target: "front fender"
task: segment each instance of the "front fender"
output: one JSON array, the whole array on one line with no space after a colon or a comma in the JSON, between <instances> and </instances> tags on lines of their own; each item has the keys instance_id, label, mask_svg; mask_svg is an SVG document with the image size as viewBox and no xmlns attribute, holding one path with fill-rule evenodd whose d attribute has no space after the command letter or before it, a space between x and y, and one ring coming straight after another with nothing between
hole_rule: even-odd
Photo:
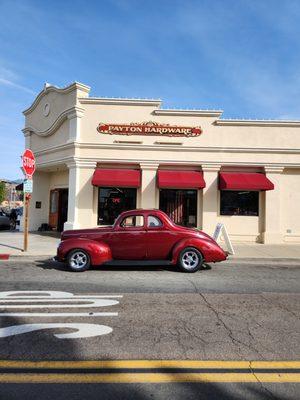
<instances>
[{"instance_id":1,"label":"front fender","mask_svg":"<svg viewBox=\"0 0 300 400\"><path fill-rule=\"evenodd\" d=\"M81 249L86 251L89 255L91 259L91 265L99 265L107 261L112 261L112 256L110 247L105 243L92 240L84 238L71 238L61 241L58 247L57 253L57 257L59 261L65 261L69 252L75 249Z\"/></svg>"},{"instance_id":2,"label":"front fender","mask_svg":"<svg viewBox=\"0 0 300 400\"><path fill-rule=\"evenodd\" d=\"M187 247L193 247L197 249L201 253L203 257L205 262L215 262L222 261L226 260L227 256L221 247L215 242L211 240L204 239L198 238L187 238L181 240L174 246L172 254L172 264L177 264L180 252Z\"/></svg>"}]
</instances>

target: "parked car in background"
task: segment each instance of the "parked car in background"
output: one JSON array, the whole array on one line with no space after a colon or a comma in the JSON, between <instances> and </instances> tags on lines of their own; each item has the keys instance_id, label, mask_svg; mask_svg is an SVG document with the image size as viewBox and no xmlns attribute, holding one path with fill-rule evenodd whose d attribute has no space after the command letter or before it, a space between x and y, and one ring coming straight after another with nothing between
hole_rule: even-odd
<instances>
[{"instance_id":1,"label":"parked car in background","mask_svg":"<svg viewBox=\"0 0 300 400\"><path fill-rule=\"evenodd\" d=\"M227 255L214 239L202 231L192 228L188 228L177 225L163 212L159 210L147 210L139 209L121 213L112 226L96 228L64 231L61 236L61 241L58 247L56 259L67 263L71 270L78 272L87 270L92 265L163 265L178 266L181 271L188 272L196 272L204 262L218 262L226 259Z\"/></svg>"},{"instance_id":2,"label":"parked car in background","mask_svg":"<svg viewBox=\"0 0 300 400\"><path fill-rule=\"evenodd\" d=\"M0 229L10 229L10 219L9 217L4 211L0 210Z\"/></svg>"}]
</instances>

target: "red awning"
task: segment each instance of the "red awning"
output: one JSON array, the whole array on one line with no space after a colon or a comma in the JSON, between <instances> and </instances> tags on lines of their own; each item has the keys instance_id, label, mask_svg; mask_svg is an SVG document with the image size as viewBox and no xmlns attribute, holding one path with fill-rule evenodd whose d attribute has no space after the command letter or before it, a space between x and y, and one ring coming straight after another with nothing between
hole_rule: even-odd
<instances>
[{"instance_id":1,"label":"red awning","mask_svg":"<svg viewBox=\"0 0 300 400\"><path fill-rule=\"evenodd\" d=\"M206 186L205 182L203 178L203 173L200 171L181 171L171 170L173 171L167 170L158 170L157 177L157 186L160 188L188 189L201 189Z\"/></svg>"},{"instance_id":2,"label":"red awning","mask_svg":"<svg viewBox=\"0 0 300 400\"><path fill-rule=\"evenodd\" d=\"M247 191L274 190L274 185L264 174L260 173L219 173L219 189L222 190L249 190Z\"/></svg>"},{"instance_id":3,"label":"red awning","mask_svg":"<svg viewBox=\"0 0 300 400\"><path fill-rule=\"evenodd\" d=\"M109 187L124 187L139 188L141 183L141 177L140 170L130 169L102 169L100 168L95 170L92 179L92 185L96 186Z\"/></svg>"}]
</instances>

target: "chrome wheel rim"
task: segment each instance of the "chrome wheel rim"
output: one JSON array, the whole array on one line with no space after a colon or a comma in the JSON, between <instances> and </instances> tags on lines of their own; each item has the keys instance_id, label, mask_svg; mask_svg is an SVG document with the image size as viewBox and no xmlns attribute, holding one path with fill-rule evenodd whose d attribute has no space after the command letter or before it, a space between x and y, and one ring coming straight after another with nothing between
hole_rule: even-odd
<instances>
[{"instance_id":1,"label":"chrome wheel rim","mask_svg":"<svg viewBox=\"0 0 300 400\"><path fill-rule=\"evenodd\" d=\"M197 266L199 262L199 258L198 254L194 251L187 251L183 254L182 259L182 263L185 269L189 270L193 269Z\"/></svg>"},{"instance_id":2,"label":"chrome wheel rim","mask_svg":"<svg viewBox=\"0 0 300 400\"><path fill-rule=\"evenodd\" d=\"M74 253L73 254L70 259L70 266L75 269L80 269L84 267L87 264L88 258L86 254L80 251Z\"/></svg>"}]
</instances>

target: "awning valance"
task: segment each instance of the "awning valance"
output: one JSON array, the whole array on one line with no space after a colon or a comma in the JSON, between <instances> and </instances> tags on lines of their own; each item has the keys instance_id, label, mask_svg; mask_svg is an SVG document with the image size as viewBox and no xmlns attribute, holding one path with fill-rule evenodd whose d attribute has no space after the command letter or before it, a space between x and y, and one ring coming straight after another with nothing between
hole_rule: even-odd
<instances>
[{"instance_id":1,"label":"awning valance","mask_svg":"<svg viewBox=\"0 0 300 400\"><path fill-rule=\"evenodd\" d=\"M264 174L260 173L224 173L219 173L219 190L238 190L257 191L274 190L274 185Z\"/></svg>"},{"instance_id":2,"label":"awning valance","mask_svg":"<svg viewBox=\"0 0 300 400\"><path fill-rule=\"evenodd\" d=\"M109 187L122 187L139 188L141 183L141 177L140 170L130 169L107 169L98 168L94 172L92 179L92 185L96 186Z\"/></svg>"},{"instance_id":3,"label":"awning valance","mask_svg":"<svg viewBox=\"0 0 300 400\"><path fill-rule=\"evenodd\" d=\"M205 187L205 182L203 178L203 173L200 171L183 171L171 170L173 171L167 170L158 170L157 175L157 186L160 188L186 189L201 189Z\"/></svg>"}]
</instances>

